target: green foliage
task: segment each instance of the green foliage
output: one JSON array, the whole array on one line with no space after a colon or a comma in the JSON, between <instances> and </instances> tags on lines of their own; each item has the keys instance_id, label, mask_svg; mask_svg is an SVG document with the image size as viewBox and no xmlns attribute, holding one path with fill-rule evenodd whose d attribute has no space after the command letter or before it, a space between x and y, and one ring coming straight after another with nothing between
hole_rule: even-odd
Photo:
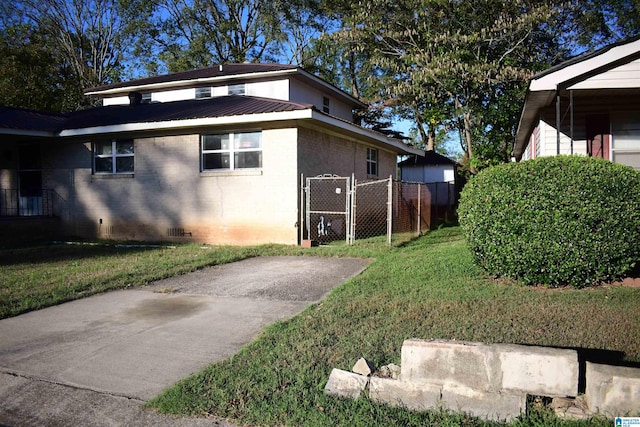
<instances>
[{"instance_id":1,"label":"green foliage","mask_svg":"<svg viewBox=\"0 0 640 427\"><path fill-rule=\"evenodd\" d=\"M60 112L74 110L82 103L83 99L82 87L74 76L73 72L56 49L52 37L37 27L26 24L21 24L0 29L0 101L4 106Z\"/></svg>"},{"instance_id":2,"label":"green foliage","mask_svg":"<svg viewBox=\"0 0 640 427\"><path fill-rule=\"evenodd\" d=\"M599 159L575 156L559 156L497 166L483 171L468 184L462 193L458 212L461 224L477 263L491 274L516 278L527 284L570 285L579 288L619 278L640 260L640 173L628 167Z\"/></svg>"}]
</instances>

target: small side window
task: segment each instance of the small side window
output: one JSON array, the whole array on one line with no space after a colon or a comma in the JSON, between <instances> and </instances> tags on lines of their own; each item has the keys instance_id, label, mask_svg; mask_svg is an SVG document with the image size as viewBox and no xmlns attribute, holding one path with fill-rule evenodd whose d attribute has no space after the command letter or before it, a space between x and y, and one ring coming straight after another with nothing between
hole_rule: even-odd
<instances>
[{"instance_id":1,"label":"small side window","mask_svg":"<svg viewBox=\"0 0 640 427\"><path fill-rule=\"evenodd\" d=\"M325 113L329 114L330 112L330 100L328 97L324 96L323 99L323 106L322 111Z\"/></svg>"},{"instance_id":2,"label":"small side window","mask_svg":"<svg viewBox=\"0 0 640 427\"><path fill-rule=\"evenodd\" d=\"M196 90L195 95L196 99L209 98L212 96L211 93L211 87L198 87L200 88L196 88Z\"/></svg>"},{"instance_id":3,"label":"small side window","mask_svg":"<svg viewBox=\"0 0 640 427\"><path fill-rule=\"evenodd\" d=\"M367 148L367 176L378 176L378 150L371 148Z\"/></svg>"},{"instance_id":4,"label":"small side window","mask_svg":"<svg viewBox=\"0 0 640 427\"><path fill-rule=\"evenodd\" d=\"M245 84L236 84L232 85L228 85L228 95L245 95L246 91L246 87Z\"/></svg>"}]
</instances>

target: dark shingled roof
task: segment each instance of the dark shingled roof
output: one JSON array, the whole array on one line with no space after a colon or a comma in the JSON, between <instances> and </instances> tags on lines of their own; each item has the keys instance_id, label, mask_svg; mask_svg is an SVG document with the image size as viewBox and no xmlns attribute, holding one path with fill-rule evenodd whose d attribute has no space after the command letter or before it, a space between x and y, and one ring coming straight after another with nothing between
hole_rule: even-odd
<instances>
[{"instance_id":1,"label":"dark shingled roof","mask_svg":"<svg viewBox=\"0 0 640 427\"><path fill-rule=\"evenodd\" d=\"M66 115L63 114L42 112L31 110L0 106L0 128L19 130L39 131L50 132L57 131L66 120Z\"/></svg>"},{"instance_id":2,"label":"dark shingled roof","mask_svg":"<svg viewBox=\"0 0 640 427\"><path fill-rule=\"evenodd\" d=\"M169 82L217 77L223 77L246 74L268 72L287 70L295 70L297 67L290 65L260 63L262 64L246 63L248 64L223 64L220 72L220 65L199 69L182 72L173 73L112 84L86 89L84 93L115 89L133 86L146 85Z\"/></svg>"},{"instance_id":3,"label":"dark shingled roof","mask_svg":"<svg viewBox=\"0 0 640 427\"><path fill-rule=\"evenodd\" d=\"M118 125L128 123L140 123L230 116L292 111L311 109L314 105L247 96L233 95L231 96L170 102L133 105L118 105L99 107L63 114L43 113L6 107L0 107L0 128L38 131L59 132L63 130Z\"/></svg>"},{"instance_id":4,"label":"dark shingled roof","mask_svg":"<svg viewBox=\"0 0 640 427\"><path fill-rule=\"evenodd\" d=\"M429 165L456 165L455 161L449 158L434 151L426 151L424 156L413 156L399 163L399 166Z\"/></svg>"},{"instance_id":5,"label":"dark shingled roof","mask_svg":"<svg viewBox=\"0 0 640 427\"><path fill-rule=\"evenodd\" d=\"M63 127L67 129L74 129L90 127L115 125L127 123L156 122L215 117L219 117L302 110L313 108L312 104L305 104L255 97L239 95L224 96L203 99L133 105L115 105L84 110L73 113Z\"/></svg>"}]
</instances>

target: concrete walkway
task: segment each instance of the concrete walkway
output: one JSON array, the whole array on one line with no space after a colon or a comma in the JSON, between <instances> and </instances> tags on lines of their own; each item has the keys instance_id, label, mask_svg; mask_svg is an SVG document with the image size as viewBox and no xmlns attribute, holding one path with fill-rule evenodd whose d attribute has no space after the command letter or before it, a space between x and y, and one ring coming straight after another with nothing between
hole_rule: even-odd
<instances>
[{"instance_id":1,"label":"concrete walkway","mask_svg":"<svg viewBox=\"0 0 640 427\"><path fill-rule=\"evenodd\" d=\"M252 340L269 324L295 315L311 303L318 301L331 289L365 269L369 261L359 259L301 257L261 257L203 270L154 283L148 287L102 294L0 321L0 425L95 425L99 426L134 425L228 425L222 420L167 417L141 408L141 404L182 378L203 368L209 364L230 357Z\"/></svg>"}]
</instances>

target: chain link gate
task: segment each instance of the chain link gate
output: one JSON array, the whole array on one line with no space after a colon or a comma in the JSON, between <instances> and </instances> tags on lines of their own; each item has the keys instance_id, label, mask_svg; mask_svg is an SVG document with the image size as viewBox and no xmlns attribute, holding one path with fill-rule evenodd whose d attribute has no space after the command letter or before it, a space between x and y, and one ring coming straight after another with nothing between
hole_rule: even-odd
<instances>
[{"instance_id":1,"label":"chain link gate","mask_svg":"<svg viewBox=\"0 0 640 427\"><path fill-rule=\"evenodd\" d=\"M432 226L434 210L438 209L438 184L445 184L450 188L454 184L444 183L422 183L393 181L392 177L381 180L359 182L353 177L341 177L334 175L323 175L307 178L301 177L300 211L301 215L300 241L306 240L321 243L343 240L348 244L353 244L355 240L386 236L387 244L392 244L392 233L406 233L421 234L429 230ZM447 208L451 208L449 198L447 198Z\"/></svg>"},{"instance_id":2,"label":"chain link gate","mask_svg":"<svg viewBox=\"0 0 640 427\"><path fill-rule=\"evenodd\" d=\"M351 226L352 192L352 179L348 177L340 177L333 175L324 175L306 178L306 185L304 189L306 194L305 203L305 224L307 240L323 243L344 239L348 244L352 242Z\"/></svg>"}]
</instances>

